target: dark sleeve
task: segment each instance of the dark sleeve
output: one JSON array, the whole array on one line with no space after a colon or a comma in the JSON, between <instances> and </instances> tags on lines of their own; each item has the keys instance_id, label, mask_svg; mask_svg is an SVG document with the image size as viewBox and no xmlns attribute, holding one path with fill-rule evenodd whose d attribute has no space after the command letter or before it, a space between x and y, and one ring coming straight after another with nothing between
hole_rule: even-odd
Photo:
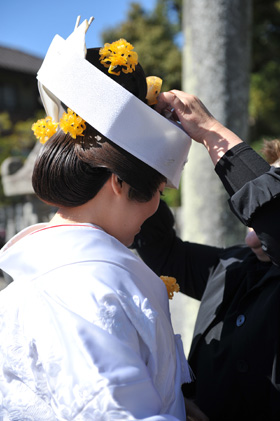
<instances>
[{"instance_id":1,"label":"dark sleeve","mask_svg":"<svg viewBox=\"0 0 280 421\"><path fill-rule=\"evenodd\" d=\"M141 231L136 237L133 247L136 248L140 256L146 263L156 274L175 277L180 286L181 292L200 300L204 291L209 275L214 266L218 263L219 255L221 249L215 247L200 245L195 243L185 242L178 238L174 229L174 218L172 213L165 202L161 201L157 212L143 224Z\"/></svg>"},{"instance_id":2,"label":"dark sleeve","mask_svg":"<svg viewBox=\"0 0 280 421\"><path fill-rule=\"evenodd\" d=\"M263 249L275 264L280 265L280 224L278 223L280 208L280 168L272 167L245 143L242 143L229 150L221 159L217 164L215 169L230 196L229 202L232 210L241 221L244 224L253 228L262 242Z\"/></svg>"}]
</instances>

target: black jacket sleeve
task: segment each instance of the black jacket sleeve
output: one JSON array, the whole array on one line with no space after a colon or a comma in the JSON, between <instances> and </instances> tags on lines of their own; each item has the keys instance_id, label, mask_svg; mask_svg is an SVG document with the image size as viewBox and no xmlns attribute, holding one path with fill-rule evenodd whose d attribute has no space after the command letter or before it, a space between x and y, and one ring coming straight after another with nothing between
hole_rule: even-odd
<instances>
[{"instance_id":1,"label":"black jacket sleeve","mask_svg":"<svg viewBox=\"0 0 280 421\"><path fill-rule=\"evenodd\" d=\"M226 153L216 166L216 171L224 185L230 196L229 202L232 210L241 221L244 224L253 228L262 242L263 249L276 265L280 265L280 225L278 221L280 209L280 168L272 167L268 164L254 151L247 144L243 143L236 146Z\"/></svg>"}]
</instances>

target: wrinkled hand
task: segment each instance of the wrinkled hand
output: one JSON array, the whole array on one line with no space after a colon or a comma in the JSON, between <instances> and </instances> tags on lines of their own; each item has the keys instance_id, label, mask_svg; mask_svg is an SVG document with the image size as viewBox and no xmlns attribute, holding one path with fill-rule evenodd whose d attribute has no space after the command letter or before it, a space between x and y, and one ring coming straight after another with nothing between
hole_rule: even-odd
<instances>
[{"instance_id":1,"label":"wrinkled hand","mask_svg":"<svg viewBox=\"0 0 280 421\"><path fill-rule=\"evenodd\" d=\"M184 398L185 399L185 403L187 415L187 420L185 421L209 421L209 419L198 407L192 400Z\"/></svg>"},{"instance_id":2,"label":"wrinkled hand","mask_svg":"<svg viewBox=\"0 0 280 421\"><path fill-rule=\"evenodd\" d=\"M178 90L173 90L168 92L164 92L159 95L157 104L155 108L158 112L168 118L176 120L181 122L182 127L191 138L197 142L202 144L206 147L214 165L218 162L221 157L230 149L242 141L239 137L215 119L201 101L197 97Z\"/></svg>"},{"instance_id":3,"label":"wrinkled hand","mask_svg":"<svg viewBox=\"0 0 280 421\"><path fill-rule=\"evenodd\" d=\"M207 132L212 129L215 125L219 124L214 118L201 101L197 97L178 90L174 90L161 93L158 98L158 102L155 108L159 113L170 118L181 122L182 126L192 139L202 144L205 137Z\"/></svg>"}]
</instances>

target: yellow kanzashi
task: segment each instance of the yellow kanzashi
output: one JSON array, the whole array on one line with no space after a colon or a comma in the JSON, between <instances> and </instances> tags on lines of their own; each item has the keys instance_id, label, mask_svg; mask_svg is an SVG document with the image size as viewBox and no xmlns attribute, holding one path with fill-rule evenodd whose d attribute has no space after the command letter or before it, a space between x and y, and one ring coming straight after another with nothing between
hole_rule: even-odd
<instances>
[{"instance_id":1,"label":"yellow kanzashi","mask_svg":"<svg viewBox=\"0 0 280 421\"><path fill-rule=\"evenodd\" d=\"M167 276L160 276L161 280L165 283L167 289L169 300L173 299L174 293L175 292L179 292L179 286L176 281L176 278Z\"/></svg>"},{"instance_id":2,"label":"yellow kanzashi","mask_svg":"<svg viewBox=\"0 0 280 421\"><path fill-rule=\"evenodd\" d=\"M41 119L32 125L32 129L37 139L39 139L42 144L43 144L52 136L56 133L58 125L58 123L53 122L51 117L47 116L45 119Z\"/></svg>"},{"instance_id":3,"label":"yellow kanzashi","mask_svg":"<svg viewBox=\"0 0 280 421\"><path fill-rule=\"evenodd\" d=\"M149 105L153 105L157 104L157 98L161 90L162 84L162 79L158 77L154 76L149 76L146 78L147 86L147 95L146 97L148 106Z\"/></svg>"},{"instance_id":4,"label":"yellow kanzashi","mask_svg":"<svg viewBox=\"0 0 280 421\"><path fill-rule=\"evenodd\" d=\"M61 129L62 129L65 134L69 133L74 140L78 136L84 136L83 132L86 128L85 120L84 120L80 117L76 115L76 113L69 108L68 107L67 112L68 113L64 112L59 124Z\"/></svg>"},{"instance_id":5,"label":"yellow kanzashi","mask_svg":"<svg viewBox=\"0 0 280 421\"><path fill-rule=\"evenodd\" d=\"M86 128L85 120L78 116L69 108L66 110L68 111L63 113L60 123L53 122L51 117L47 117L38 121L32 125L32 129L37 139L39 139L41 143L45 144L44 143L57 132L58 124L65 134L69 133L74 140L78 136L84 136L83 132Z\"/></svg>"},{"instance_id":6,"label":"yellow kanzashi","mask_svg":"<svg viewBox=\"0 0 280 421\"><path fill-rule=\"evenodd\" d=\"M132 73L135 69L135 67L138 63L138 54L134 51L132 51L134 47L124 39L121 39L110 44L106 43L103 48L101 48L99 52L100 56L100 62L107 68L109 68L108 72L115 75L119 76L122 70L125 73ZM117 71L114 70L119 66L121 66L121 70Z\"/></svg>"}]
</instances>

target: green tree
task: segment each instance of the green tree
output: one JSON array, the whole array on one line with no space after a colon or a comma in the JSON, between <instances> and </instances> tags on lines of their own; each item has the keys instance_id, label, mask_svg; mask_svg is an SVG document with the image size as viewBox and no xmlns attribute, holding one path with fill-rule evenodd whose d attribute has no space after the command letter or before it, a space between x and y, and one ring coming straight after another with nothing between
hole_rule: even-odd
<instances>
[{"instance_id":1,"label":"green tree","mask_svg":"<svg viewBox=\"0 0 280 421\"><path fill-rule=\"evenodd\" d=\"M18 157L23 163L33 148L35 143L35 138L31 129L32 124L37 118L35 117L31 119L24 121L19 121L13 124L8 113L4 112L0 114L0 166L6 158L11 157ZM3 190L2 183L0 183L0 205L12 203L18 199L16 198L7 198L4 194ZM38 115L38 117L43 113L41 112Z\"/></svg>"},{"instance_id":2,"label":"green tree","mask_svg":"<svg viewBox=\"0 0 280 421\"><path fill-rule=\"evenodd\" d=\"M263 138L280 137L280 51L279 47L280 43L280 0L253 0L252 49L251 89L250 106L251 128L251 139L254 143Z\"/></svg>"},{"instance_id":3,"label":"green tree","mask_svg":"<svg viewBox=\"0 0 280 421\"><path fill-rule=\"evenodd\" d=\"M21 157L24 161L32 149L35 143L35 138L33 132L31 131L31 127L36 118L29 119L25 121L19 121L13 124L10 119L9 114L6 112L0 114L0 165L7 157L14 156Z\"/></svg>"}]
</instances>

